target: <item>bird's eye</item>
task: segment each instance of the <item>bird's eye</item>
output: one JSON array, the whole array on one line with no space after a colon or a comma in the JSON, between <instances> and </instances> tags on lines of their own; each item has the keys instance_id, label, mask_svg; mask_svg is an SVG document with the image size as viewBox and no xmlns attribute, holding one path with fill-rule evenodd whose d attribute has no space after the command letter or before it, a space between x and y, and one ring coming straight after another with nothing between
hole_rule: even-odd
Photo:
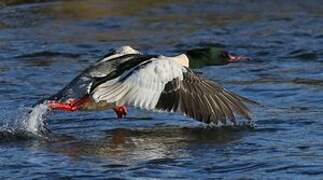
<instances>
[{"instance_id":1,"label":"bird's eye","mask_svg":"<svg viewBox=\"0 0 323 180\"><path fill-rule=\"evenodd\" d=\"M226 51L222 51L220 56L223 58L229 58L229 53Z\"/></svg>"}]
</instances>

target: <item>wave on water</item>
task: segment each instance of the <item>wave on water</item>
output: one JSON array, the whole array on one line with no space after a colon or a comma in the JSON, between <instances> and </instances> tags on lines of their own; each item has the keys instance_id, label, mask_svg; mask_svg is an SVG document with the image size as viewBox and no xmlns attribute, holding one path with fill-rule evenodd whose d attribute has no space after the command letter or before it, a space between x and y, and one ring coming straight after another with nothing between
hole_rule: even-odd
<instances>
[{"instance_id":1,"label":"wave on water","mask_svg":"<svg viewBox=\"0 0 323 180\"><path fill-rule=\"evenodd\" d=\"M1 126L0 127L0 140L13 139L28 139L38 137L45 137L48 131L46 127L46 121L49 110L46 104L39 104L31 108L24 108L18 115L15 119Z\"/></svg>"}]
</instances>

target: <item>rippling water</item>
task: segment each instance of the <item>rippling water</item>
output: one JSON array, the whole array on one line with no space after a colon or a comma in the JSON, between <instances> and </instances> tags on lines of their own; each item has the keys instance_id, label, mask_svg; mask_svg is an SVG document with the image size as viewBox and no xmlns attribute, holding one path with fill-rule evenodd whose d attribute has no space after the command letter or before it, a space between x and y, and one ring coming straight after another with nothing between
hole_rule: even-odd
<instances>
[{"instance_id":1,"label":"rippling water","mask_svg":"<svg viewBox=\"0 0 323 180\"><path fill-rule=\"evenodd\" d=\"M237 0L219 1L168 0L164 1L147 0L133 1L102 0L64 1L9 0L0 2L0 178L19 178L23 179L52 178L175 178L204 179L208 178L231 179L303 179L308 178L323 179L323 114L322 110L323 88L323 8L321 0L298 1L276 0L263 2L248 0L242 2ZM83 69L103 55L111 48L127 45L133 46L147 53L159 53L170 55L187 48L198 47L204 44L217 44L234 53L250 56L254 60L219 67L211 66L200 69L205 76L240 94L261 102L264 107L253 107L257 128L240 127L212 129L192 120L179 115L154 113L132 109L128 117L122 120L116 120L113 112L109 111L93 113L76 112L72 113L50 113L47 118L48 127L52 132L48 137L36 136L20 124L26 120L30 107L40 99L49 96L61 88Z\"/></svg>"}]
</instances>

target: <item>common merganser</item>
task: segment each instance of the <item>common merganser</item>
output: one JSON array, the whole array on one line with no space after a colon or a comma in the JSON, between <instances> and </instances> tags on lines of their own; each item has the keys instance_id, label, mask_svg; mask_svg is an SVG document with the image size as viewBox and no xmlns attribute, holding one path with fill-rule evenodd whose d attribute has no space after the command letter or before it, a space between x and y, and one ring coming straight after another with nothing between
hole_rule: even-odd
<instances>
[{"instance_id":1,"label":"common merganser","mask_svg":"<svg viewBox=\"0 0 323 180\"><path fill-rule=\"evenodd\" d=\"M178 112L205 123L226 124L228 123L235 124L235 113L239 114L250 120L250 112L246 104L255 102L232 92L226 90L216 83L201 77L194 73L189 67L189 58L184 54L172 57L149 55L145 55L134 49L128 46L124 46L110 53L102 59L86 69L64 88L55 95L49 98L47 102L49 108L53 110L74 111L89 111L110 109L114 109L120 119L127 114L126 105L148 110Z\"/></svg>"}]
</instances>

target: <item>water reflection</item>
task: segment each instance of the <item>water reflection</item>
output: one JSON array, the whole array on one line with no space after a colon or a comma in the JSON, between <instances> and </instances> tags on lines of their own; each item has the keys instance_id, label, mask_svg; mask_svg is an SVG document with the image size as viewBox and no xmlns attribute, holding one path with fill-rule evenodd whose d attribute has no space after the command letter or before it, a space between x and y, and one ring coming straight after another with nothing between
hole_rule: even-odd
<instances>
[{"instance_id":1,"label":"water reflection","mask_svg":"<svg viewBox=\"0 0 323 180\"><path fill-rule=\"evenodd\" d=\"M71 1L60 1L51 6L47 9L43 11L46 14L52 15L58 18L65 18L70 17L68 18L85 19L93 19L102 17L113 16L131 16L135 13L141 12L148 9L167 4L180 3L185 3L189 1L177 0L166 0L162 1L156 0L144 0L136 1L126 0L122 1L114 0L94 0L96 1L91 0L81 1L73 0Z\"/></svg>"},{"instance_id":2,"label":"water reflection","mask_svg":"<svg viewBox=\"0 0 323 180\"><path fill-rule=\"evenodd\" d=\"M16 59L20 59L23 62L29 65L34 66L50 66L54 63L60 61L71 61L72 59L76 59L80 57L80 55L79 54L67 53L56 52L48 51L42 51L40 52L34 52L29 54L25 54L17 56L16 55Z\"/></svg>"},{"instance_id":3,"label":"water reflection","mask_svg":"<svg viewBox=\"0 0 323 180\"><path fill-rule=\"evenodd\" d=\"M112 162L124 164L143 161L166 158L177 158L190 156L190 153L196 144L198 146L205 144L216 147L238 141L248 129L242 127L238 128L220 128L216 129L210 128L203 128L199 127L193 128L169 127L157 127L155 128L133 129L123 129L121 128L107 131L104 138L97 140L79 140L72 137L63 136L54 138L54 140L47 145L48 150L67 155L74 159L78 159L83 156L98 156L107 158Z\"/></svg>"}]
</instances>

